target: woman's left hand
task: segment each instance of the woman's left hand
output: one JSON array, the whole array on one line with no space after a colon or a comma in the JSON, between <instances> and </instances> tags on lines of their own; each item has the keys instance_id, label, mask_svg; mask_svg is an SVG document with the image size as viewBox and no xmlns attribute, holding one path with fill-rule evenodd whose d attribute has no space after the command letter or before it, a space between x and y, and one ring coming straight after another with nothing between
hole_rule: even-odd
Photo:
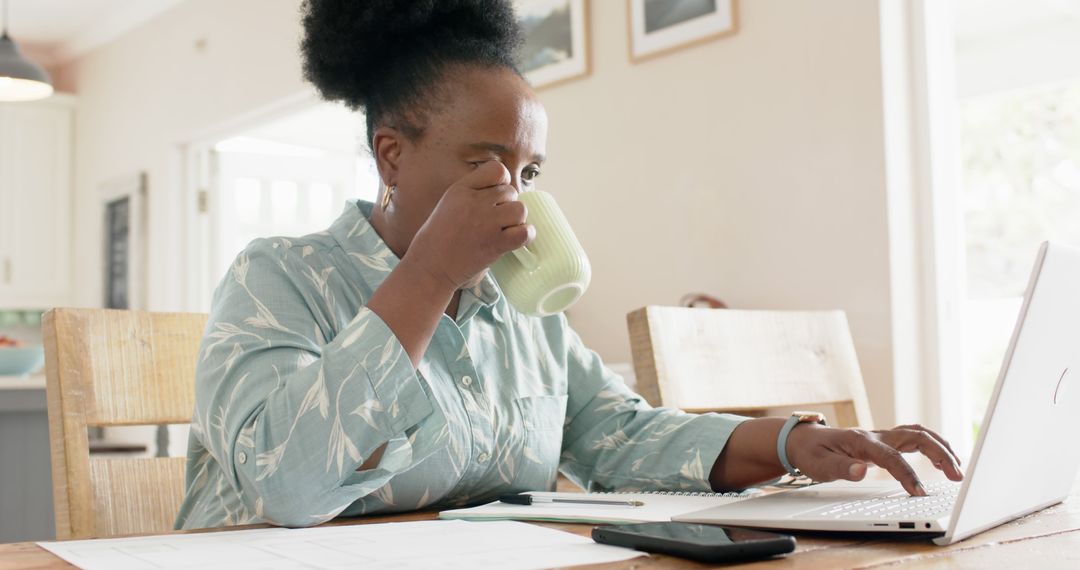
<instances>
[{"instance_id":1,"label":"woman's left hand","mask_svg":"<svg viewBox=\"0 0 1080 570\"><path fill-rule=\"evenodd\" d=\"M901 455L905 452L921 452L952 481L959 481L963 479L959 458L944 439L933 431L918 425L905 425L886 430L837 429L808 423L795 426L788 437L786 451L791 464L816 481L830 481L840 479L858 481L864 479L869 465L877 465L887 470L912 496L924 496L926 492L915 471Z\"/></svg>"}]
</instances>

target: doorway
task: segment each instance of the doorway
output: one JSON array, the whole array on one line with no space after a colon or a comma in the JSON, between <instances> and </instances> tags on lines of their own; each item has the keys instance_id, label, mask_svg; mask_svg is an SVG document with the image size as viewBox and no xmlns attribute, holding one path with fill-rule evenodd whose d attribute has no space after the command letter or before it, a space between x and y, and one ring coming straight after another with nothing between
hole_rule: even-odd
<instances>
[{"instance_id":1,"label":"doorway","mask_svg":"<svg viewBox=\"0 0 1080 570\"><path fill-rule=\"evenodd\" d=\"M300 236L324 230L340 215L348 202L358 199L373 201L378 191L379 179L375 165L367 146L364 116L341 105L315 102L285 113L275 113L263 120L247 121L246 126L205 140L193 146L189 155L189 169L196 183L196 214L193 227L189 302L193 311L208 312L213 292L237 255L254 239L275 236Z\"/></svg>"}]
</instances>

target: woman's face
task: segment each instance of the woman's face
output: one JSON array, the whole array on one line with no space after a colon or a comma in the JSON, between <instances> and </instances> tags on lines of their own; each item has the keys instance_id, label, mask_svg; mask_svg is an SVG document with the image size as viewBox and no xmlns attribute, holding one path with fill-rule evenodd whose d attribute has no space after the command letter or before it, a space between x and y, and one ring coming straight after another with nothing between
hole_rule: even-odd
<instances>
[{"instance_id":1,"label":"woman's face","mask_svg":"<svg viewBox=\"0 0 1080 570\"><path fill-rule=\"evenodd\" d=\"M520 192L533 188L544 160L547 129L547 115L531 89L521 77L508 69L467 67L450 72L444 98L426 117L424 133L414 141L404 138L400 132L388 133L381 128L376 131L373 143L383 181L397 186L392 206L384 217L393 225L392 231L405 248L428 217L446 190L482 162L496 159L509 171L510 183ZM385 138L393 136L393 140L380 139L380 131Z\"/></svg>"}]
</instances>

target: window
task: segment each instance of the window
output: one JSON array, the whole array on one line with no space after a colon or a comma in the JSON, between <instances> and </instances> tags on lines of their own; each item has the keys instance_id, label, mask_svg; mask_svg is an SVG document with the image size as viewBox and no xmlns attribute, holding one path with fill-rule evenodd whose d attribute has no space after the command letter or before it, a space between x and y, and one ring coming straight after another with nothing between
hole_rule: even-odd
<instances>
[{"instance_id":1,"label":"window","mask_svg":"<svg viewBox=\"0 0 1080 570\"><path fill-rule=\"evenodd\" d=\"M980 419L998 374L1003 355L1006 350L1039 244L1046 239L1080 245L1080 81L970 98L961 104L961 150L963 162L967 288L965 307L965 371L970 417Z\"/></svg>"},{"instance_id":2,"label":"window","mask_svg":"<svg viewBox=\"0 0 1080 570\"><path fill-rule=\"evenodd\" d=\"M905 187L904 173L910 173L916 190L911 204L901 201L897 219L916 228L911 248L919 262L910 264L916 293L901 300L918 309L917 331L902 339L916 358L909 375L922 377L921 391L904 403L908 416L921 411L924 420L944 429L958 450L971 449L1001 367L1040 242L1050 240L1080 246L1080 122L1080 60L1067 56L1080 50L1080 6L1076 2L987 0L921 0L910 3L885 3L895 9L883 13L884 31L910 38L912 50L892 53L891 69L912 70L911 82L895 81L900 121L904 118L904 93L914 93L911 109L914 159L906 163L904 136L895 137L899 166L897 188ZM894 7L909 6L906 14Z\"/></svg>"}]
</instances>

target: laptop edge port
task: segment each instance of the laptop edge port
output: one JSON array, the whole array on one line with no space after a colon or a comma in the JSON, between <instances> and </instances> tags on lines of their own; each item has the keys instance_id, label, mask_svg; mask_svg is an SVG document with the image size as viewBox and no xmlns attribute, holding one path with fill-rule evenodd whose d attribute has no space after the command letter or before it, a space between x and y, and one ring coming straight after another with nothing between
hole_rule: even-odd
<instances>
[{"instance_id":1,"label":"laptop edge port","mask_svg":"<svg viewBox=\"0 0 1080 570\"><path fill-rule=\"evenodd\" d=\"M899 528L902 529L914 529L915 527L915 523L913 522L900 522L899 524Z\"/></svg>"}]
</instances>

